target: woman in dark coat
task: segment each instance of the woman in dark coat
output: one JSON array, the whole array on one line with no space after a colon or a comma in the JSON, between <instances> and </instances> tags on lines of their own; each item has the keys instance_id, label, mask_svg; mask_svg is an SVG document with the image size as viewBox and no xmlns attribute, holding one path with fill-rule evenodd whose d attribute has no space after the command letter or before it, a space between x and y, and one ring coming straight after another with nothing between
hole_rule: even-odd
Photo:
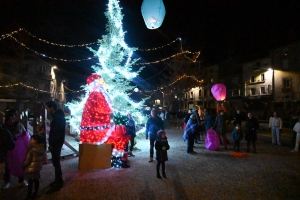
<instances>
[{"instance_id":1,"label":"woman in dark coat","mask_svg":"<svg viewBox=\"0 0 300 200\"><path fill-rule=\"evenodd\" d=\"M162 174L164 178L168 178L166 177L165 168L165 161L169 160L168 159L167 152L168 149L169 151L170 146L169 146L165 131L161 130L157 132L158 138L155 143L156 154L157 166L157 178L161 179L161 178L159 170L160 168L160 164L162 164Z\"/></svg>"},{"instance_id":2,"label":"woman in dark coat","mask_svg":"<svg viewBox=\"0 0 300 200\"><path fill-rule=\"evenodd\" d=\"M208 109L205 113L204 121L205 127L205 131L206 131L212 127L214 123L214 118L211 114L209 110Z\"/></svg>"},{"instance_id":3,"label":"woman in dark coat","mask_svg":"<svg viewBox=\"0 0 300 200\"><path fill-rule=\"evenodd\" d=\"M250 142L252 142L253 148L253 152L256 153L256 147L257 135L256 131L259 127L259 123L258 123L257 119L252 116L252 113L248 113L248 117L246 121L246 132L245 139L247 142L247 152L251 151L250 150Z\"/></svg>"},{"instance_id":4,"label":"woman in dark coat","mask_svg":"<svg viewBox=\"0 0 300 200\"><path fill-rule=\"evenodd\" d=\"M226 149L227 149L227 145L226 128L226 120L224 116L224 111L222 110L220 110L218 115L216 117L214 124L212 128L216 131L221 141L221 136L223 137L224 147Z\"/></svg>"}]
</instances>

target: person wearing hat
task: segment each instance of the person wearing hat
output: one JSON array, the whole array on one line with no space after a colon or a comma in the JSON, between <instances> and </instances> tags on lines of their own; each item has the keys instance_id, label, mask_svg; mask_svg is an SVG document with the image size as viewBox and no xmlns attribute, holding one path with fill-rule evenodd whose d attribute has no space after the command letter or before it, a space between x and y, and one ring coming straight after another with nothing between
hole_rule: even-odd
<instances>
[{"instance_id":1,"label":"person wearing hat","mask_svg":"<svg viewBox=\"0 0 300 200\"><path fill-rule=\"evenodd\" d=\"M157 133L158 138L156 139L155 144L156 155L157 165L156 170L157 168L157 178L161 179L162 178L160 174L160 165L162 165L162 176L165 178L167 178L165 171L165 161L169 160L168 159L167 150L171 149L170 148L170 146L169 146L165 131L161 130L160 129Z\"/></svg>"},{"instance_id":2,"label":"person wearing hat","mask_svg":"<svg viewBox=\"0 0 300 200\"><path fill-rule=\"evenodd\" d=\"M243 135L241 129L240 124L236 124L235 127L235 128L232 133L232 137L234 141L233 148L236 153L236 151L239 152L240 150L240 141L243 137Z\"/></svg>"}]
</instances>

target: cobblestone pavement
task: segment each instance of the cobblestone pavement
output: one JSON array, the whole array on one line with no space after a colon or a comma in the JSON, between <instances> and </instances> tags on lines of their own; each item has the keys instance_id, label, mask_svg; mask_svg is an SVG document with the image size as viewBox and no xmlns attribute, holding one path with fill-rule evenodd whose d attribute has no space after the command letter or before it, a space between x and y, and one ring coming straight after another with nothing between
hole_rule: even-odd
<instances>
[{"instance_id":1,"label":"cobblestone pavement","mask_svg":"<svg viewBox=\"0 0 300 200\"><path fill-rule=\"evenodd\" d=\"M182 139L182 129L171 128L166 130L171 149L168 151L169 159L166 163L166 169L167 179L156 179L156 161L149 163L149 141L143 138L137 139L136 149L134 151L135 156L129 158L131 167L126 169L120 169L112 168L106 169L78 170L78 157L74 156L68 156L61 160L65 185L60 191L47 195L43 193L48 189L47 185L53 181L54 171L51 163L44 165L41 173L40 188L38 199L45 200L56 199L60 200L103 199L107 200L112 199L149 199L153 200L174 199L182 200L189 199L226 199L281 199L300 200L300 153L290 153L291 148L287 145L289 141L289 130L284 131L283 138L283 146L272 145L269 132L260 132L258 137L257 148L258 154L249 153L247 157L243 158L236 158L229 155L232 153L232 140L229 132L228 137L230 142L228 150L225 150L221 144L219 151L210 151L206 149L203 140L200 144L196 144L194 149L198 154L192 155L186 154L186 144ZM17 187L17 179L13 178L11 184L11 188L0 192L0 200L6 200L22 199L26 196L27 189ZM241 143L241 151L245 152L246 145L244 139ZM3 181L0 181L0 185L3 185Z\"/></svg>"}]
</instances>

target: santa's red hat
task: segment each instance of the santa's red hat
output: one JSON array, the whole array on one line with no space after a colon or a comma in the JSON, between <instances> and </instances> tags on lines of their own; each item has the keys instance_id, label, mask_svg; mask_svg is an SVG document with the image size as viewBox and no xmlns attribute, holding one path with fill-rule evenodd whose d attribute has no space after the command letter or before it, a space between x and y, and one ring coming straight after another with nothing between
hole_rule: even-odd
<instances>
[{"instance_id":1,"label":"santa's red hat","mask_svg":"<svg viewBox=\"0 0 300 200\"><path fill-rule=\"evenodd\" d=\"M98 79L102 77L97 74L93 74L91 75L87 78L87 84L89 84L93 82L93 81Z\"/></svg>"}]
</instances>

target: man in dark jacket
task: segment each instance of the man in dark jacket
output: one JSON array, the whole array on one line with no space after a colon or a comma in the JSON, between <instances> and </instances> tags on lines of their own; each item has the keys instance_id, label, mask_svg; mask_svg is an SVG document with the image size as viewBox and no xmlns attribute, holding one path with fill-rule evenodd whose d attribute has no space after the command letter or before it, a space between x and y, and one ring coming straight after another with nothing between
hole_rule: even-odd
<instances>
[{"instance_id":1,"label":"man in dark jacket","mask_svg":"<svg viewBox=\"0 0 300 200\"><path fill-rule=\"evenodd\" d=\"M0 176L2 176L5 168L4 163L6 162L4 162L6 158L6 154L8 150L12 150L14 148L15 144L12 136L9 130L5 129L2 128L2 124L4 123L4 116L5 116L3 112L0 112Z\"/></svg>"},{"instance_id":2,"label":"man in dark jacket","mask_svg":"<svg viewBox=\"0 0 300 200\"><path fill-rule=\"evenodd\" d=\"M46 108L47 112L51 115L51 120L49 136L49 149L51 153L52 157L52 161L55 171L55 181L50 184L51 188L45 193L47 194L51 193L60 189L63 187L62 170L61 171L60 156L62 147L64 143L65 137L65 128L66 122L65 118L64 113L61 109L57 109L57 105L54 101L50 101L46 103Z\"/></svg>"},{"instance_id":3,"label":"man in dark jacket","mask_svg":"<svg viewBox=\"0 0 300 200\"><path fill-rule=\"evenodd\" d=\"M164 130L164 124L161 118L156 115L156 110L152 110L151 112L151 116L147 121L146 126L146 130L145 135L147 140L149 135L150 139L150 155L149 162L153 162L154 147L154 143L157 138L157 132L160 130Z\"/></svg>"}]
</instances>

